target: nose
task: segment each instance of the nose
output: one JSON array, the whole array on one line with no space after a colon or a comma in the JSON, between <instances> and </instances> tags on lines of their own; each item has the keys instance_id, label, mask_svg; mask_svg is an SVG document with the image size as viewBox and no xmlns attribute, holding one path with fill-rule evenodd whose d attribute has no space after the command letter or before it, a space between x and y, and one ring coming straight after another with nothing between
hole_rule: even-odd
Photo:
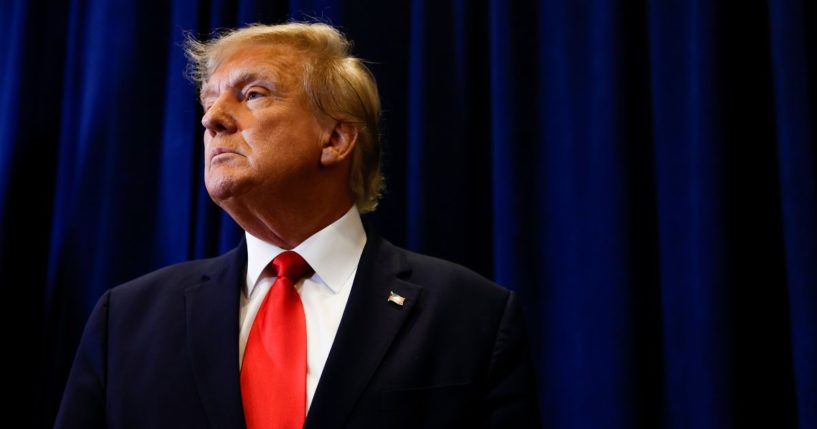
<instances>
[{"instance_id":1,"label":"nose","mask_svg":"<svg viewBox=\"0 0 817 429\"><path fill-rule=\"evenodd\" d=\"M201 122L209 134L214 137L220 134L230 134L237 131L237 124L234 116L225 100L218 100L205 112Z\"/></svg>"}]
</instances>

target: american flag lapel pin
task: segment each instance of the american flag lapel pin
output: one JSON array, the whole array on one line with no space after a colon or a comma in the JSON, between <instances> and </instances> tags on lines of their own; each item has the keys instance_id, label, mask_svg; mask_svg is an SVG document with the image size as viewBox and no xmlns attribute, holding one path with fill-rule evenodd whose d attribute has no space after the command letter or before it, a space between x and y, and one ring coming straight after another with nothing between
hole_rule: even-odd
<instances>
[{"instance_id":1,"label":"american flag lapel pin","mask_svg":"<svg viewBox=\"0 0 817 429\"><path fill-rule=\"evenodd\" d=\"M406 298L398 294L393 291L390 291L387 301L395 304L402 307L405 303Z\"/></svg>"}]
</instances>

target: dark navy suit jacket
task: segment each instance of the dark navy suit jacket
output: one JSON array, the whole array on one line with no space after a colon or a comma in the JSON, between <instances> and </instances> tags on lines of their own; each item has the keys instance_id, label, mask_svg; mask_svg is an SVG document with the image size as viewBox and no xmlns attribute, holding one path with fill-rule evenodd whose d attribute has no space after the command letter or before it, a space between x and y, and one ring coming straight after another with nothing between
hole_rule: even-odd
<instances>
[{"instance_id":1,"label":"dark navy suit jacket","mask_svg":"<svg viewBox=\"0 0 817 429\"><path fill-rule=\"evenodd\" d=\"M523 428L539 426L534 379L517 296L459 265L401 250L370 232L345 311L305 422L305 428L429 428L486 427ZM240 428L245 426L240 395L238 351L239 296L245 275L246 247L244 243L224 256L170 266L109 290L99 301L88 321L72 368L56 423L57 428ZM407 299L402 307L387 300L391 290Z\"/></svg>"}]
</instances>

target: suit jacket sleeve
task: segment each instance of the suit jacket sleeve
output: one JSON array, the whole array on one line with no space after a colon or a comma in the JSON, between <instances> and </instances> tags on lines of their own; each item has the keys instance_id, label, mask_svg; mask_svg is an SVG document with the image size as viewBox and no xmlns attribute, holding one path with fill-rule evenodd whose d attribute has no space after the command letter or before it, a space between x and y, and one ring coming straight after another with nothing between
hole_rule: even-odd
<instances>
[{"instance_id":1,"label":"suit jacket sleeve","mask_svg":"<svg viewBox=\"0 0 817 429\"><path fill-rule=\"evenodd\" d=\"M488 426L492 428L536 428L540 427L534 370L533 372L524 321L516 295L510 292L495 340L489 373L487 394L484 399L488 414L487 418Z\"/></svg>"},{"instance_id":2,"label":"suit jacket sleeve","mask_svg":"<svg viewBox=\"0 0 817 429\"><path fill-rule=\"evenodd\" d=\"M107 330L108 306L111 292L106 292L96 305L84 330L76 356L71 370L55 424L55 428L100 428L105 426L105 402Z\"/></svg>"}]
</instances>

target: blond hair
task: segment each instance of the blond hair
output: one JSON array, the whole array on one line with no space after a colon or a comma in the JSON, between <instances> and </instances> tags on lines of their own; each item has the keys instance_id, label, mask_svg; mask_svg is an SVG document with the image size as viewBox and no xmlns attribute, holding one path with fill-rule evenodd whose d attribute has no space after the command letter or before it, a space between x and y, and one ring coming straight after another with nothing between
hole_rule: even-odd
<instances>
[{"instance_id":1,"label":"blond hair","mask_svg":"<svg viewBox=\"0 0 817 429\"><path fill-rule=\"evenodd\" d=\"M378 126L380 115L380 100L375 80L371 72L361 60L350 55L351 43L336 29L324 23L287 23L278 25L253 24L243 28L222 33L204 43L189 37L184 47L189 61L188 74L201 88L219 65L238 49L248 44L259 43L288 46L305 54L303 81L303 89L309 103L314 110L339 121L355 124L358 130L358 139L352 156L349 188L361 213L373 211L376 207L385 182L380 168L381 147Z\"/></svg>"}]
</instances>

